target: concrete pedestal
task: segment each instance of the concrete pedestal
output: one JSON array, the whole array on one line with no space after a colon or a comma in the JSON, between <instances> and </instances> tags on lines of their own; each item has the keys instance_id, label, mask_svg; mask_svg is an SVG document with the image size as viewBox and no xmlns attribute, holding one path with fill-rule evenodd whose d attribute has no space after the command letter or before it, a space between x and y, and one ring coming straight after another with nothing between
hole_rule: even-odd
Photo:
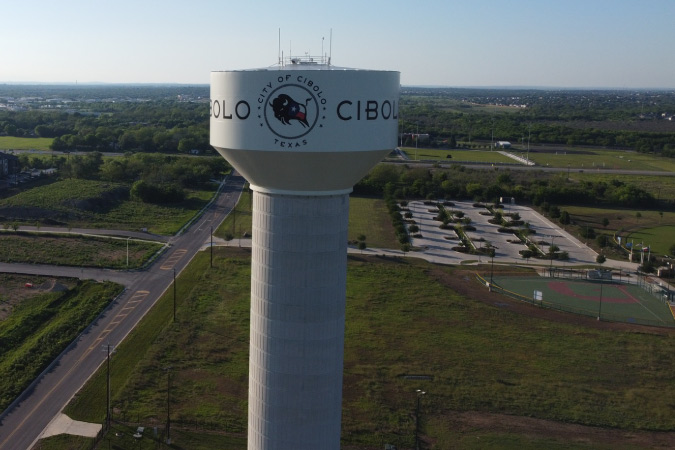
<instances>
[{"instance_id":1,"label":"concrete pedestal","mask_svg":"<svg viewBox=\"0 0 675 450\"><path fill-rule=\"evenodd\" d=\"M346 281L347 237L349 202L348 194L317 196L290 195L261 192L254 187L253 214L248 434L248 450L338 450L340 445Z\"/></svg>"}]
</instances>

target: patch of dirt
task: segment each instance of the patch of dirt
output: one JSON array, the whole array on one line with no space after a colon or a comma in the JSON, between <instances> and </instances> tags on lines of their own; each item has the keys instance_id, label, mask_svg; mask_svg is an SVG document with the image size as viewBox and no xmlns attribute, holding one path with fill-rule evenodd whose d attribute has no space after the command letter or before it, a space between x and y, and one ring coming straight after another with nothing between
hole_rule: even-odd
<instances>
[{"instance_id":1,"label":"patch of dirt","mask_svg":"<svg viewBox=\"0 0 675 450\"><path fill-rule=\"evenodd\" d=\"M446 422L450 428L460 432L467 432L474 433L479 431L502 433L514 433L534 438L549 438L564 442L579 444L601 444L610 448L613 444L620 445L632 445L642 448L675 448L675 433L667 432L630 431L570 424L526 417L470 411L471 412L453 412L446 415Z\"/></svg>"},{"instance_id":2,"label":"patch of dirt","mask_svg":"<svg viewBox=\"0 0 675 450\"><path fill-rule=\"evenodd\" d=\"M46 292L64 292L76 285L76 280L72 279L59 279L30 275L4 274L0 274L0 321L6 319L11 313L14 307L27 299L37 296ZM33 285L27 287L27 283Z\"/></svg>"}]
</instances>

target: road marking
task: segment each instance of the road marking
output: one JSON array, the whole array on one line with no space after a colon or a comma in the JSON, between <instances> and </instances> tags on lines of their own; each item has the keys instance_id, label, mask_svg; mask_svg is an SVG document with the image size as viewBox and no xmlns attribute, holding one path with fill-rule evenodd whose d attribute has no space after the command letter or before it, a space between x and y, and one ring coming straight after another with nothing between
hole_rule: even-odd
<instances>
[{"instance_id":1,"label":"road marking","mask_svg":"<svg viewBox=\"0 0 675 450\"><path fill-rule=\"evenodd\" d=\"M169 256L164 264L159 268L162 270L169 270L173 269L180 259L187 253L187 249L177 249L173 254Z\"/></svg>"},{"instance_id":2,"label":"road marking","mask_svg":"<svg viewBox=\"0 0 675 450\"><path fill-rule=\"evenodd\" d=\"M95 340L81 359L87 356L88 352L99 346L102 340L119 325L122 321L136 306L139 303L149 295L149 291L141 290L134 293L117 315L112 320L108 325Z\"/></svg>"}]
</instances>

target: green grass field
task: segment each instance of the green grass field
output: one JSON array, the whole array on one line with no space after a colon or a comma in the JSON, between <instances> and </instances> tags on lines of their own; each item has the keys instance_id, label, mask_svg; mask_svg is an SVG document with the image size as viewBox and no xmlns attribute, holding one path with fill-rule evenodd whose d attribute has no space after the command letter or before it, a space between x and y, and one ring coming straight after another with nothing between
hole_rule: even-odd
<instances>
[{"instance_id":1,"label":"green grass field","mask_svg":"<svg viewBox=\"0 0 675 450\"><path fill-rule=\"evenodd\" d=\"M636 243L641 242L651 246L654 254L661 255L667 255L671 245L675 243L675 212L669 211L640 210L635 209L600 208L564 205L559 208L568 212L577 226L592 226L596 231L612 235L616 233L624 238L624 243L633 239ZM606 228L602 223L605 218L609 221Z\"/></svg>"},{"instance_id":2,"label":"green grass field","mask_svg":"<svg viewBox=\"0 0 675 450\"><path fill-rule=\"evenodd\" d=\"M507 290L521 295L528 300L532 299L534 289L543 293L543 305L548 307L611 320L631 323L660 324L664 326L675 326L675 320L667 304L657 299L638 286L610 281L596 281L576 280L553 278L531 277L495 277L494 281L501 287Z\"/></svg>"},{"instance_id":3,"label":"green grass field","mask_svg":"<svg viewBox=\"0 0 675 450\"><path fill-rule=\"evenodd\" d=\"M637 244L639 242L650 247L652 254L657 255L669 255L670 247L675 244L675 225L664 225L650 228L643 228L637 231L631 232L625 239L629 241L633 241Z\"/></svg>"},{"instance_id":4,"label":"green grass field","mask_svg":"<svg viewBox=\"0 0 675 450\"><path fill-rule=\"evenodd\" d=\"M493 448L570 448L566 436L546 437L527 432L487 432L479 426L464 428L459 436L451 424L454 412L494 413L543 419L623 430L671 430L675 429L673 375L675 334L621 331L565 323L521 315L499 305L501 297L476 287L476 295L495 296L484 303L458 294L448 284L471 285L474 273L455 268L434 266L421 261L350 257L348 267L342 449L376 449L389 442L401 449L413 448L415 389L427 391L422 404L421 436L437 450L457 448L456 442L467 442L467 448L487 448L477 444L481 438L494 443ZM171 323L172 294L165 295L117 351L112 362L112 388L114 419L128 424L127 434L137 425L158 426L161 438L166 412L167 376L164 367L172 366L172 427L185 435L175 435L175 445L184 448L246 448L243 440L233 444L233 438L241 438L246 426L246 413L250 256L246 250L230 247L216 249L213 269L209 267L209 254L202 251L178 278L178 323ZM65 410L74 419L100 422L104 419L105 370L99 371ZM208 445L188 445L189 433L212 439ZM602 438L597 438L575 448L603 448ZM406 380L404 374L428 374L434 380ZM156 442L144 437L140 448L152 449ZM114 446L118 437L109 436Z\"/></svg>"},{"instance_id":5,"label":"green grass field","mask_svg":"<svg viewBox=\"0 0 675 450\"><path fill-rule=\"evenodd\" d=\"M0 232L0 261L12 263L33 263L38 260L42 264L62 265L86 267L97 267L117 269L135 269L141 267L156 253L160 250L162 244L153 242L119 238L38 233L13 232L5 230ZM128 267L127 264L127 244L128 248Z\"/></svg>"},{"instance_id":6,"label":"green grass field","mask_svg":"<svg viewBox=\"0 0 675 450\"><path fill-rule=\"evenodd\" d=\"M646 170L675 172L675 160L668 158L643 153L620 151L575 148L567 150L562 149L557 152L529 152L530 159L539 165L564 168L569 167L576 169L583 169L589 171L607 169ZM521 153L517 149L514 153Z\"/></svg>"},{"instance_id":7,"label":"green grass field","mask_svg":"<svg viewBox=\"0 0 675 450\"><path fill-rule=\"evenodd\" d=\"M402 149L407 154L410 159L425 160L441 160L447 162L469 162L492 163L516 163L516 161L501 154L496 151L470 150L456 150L422 148L416 149L413 147L403 147ZM447 158L447 155L451 155L453 158Z\"/></svg>"},{"instance_id":8,"label":"green grass field","mask_svg":"<svg viewBox=\"0 0 675 450\"><path fill-rule=\"evenodd\" d=\"M385 204L384 200L380 198L372 198L351 196L350 201L348 239L351 241L357 240L359 235L365 235L367 247L391 249L396 249L401 246L396 239L395 232Z\"/></svg>"},{"instance_id":9,"label":"green grass field","mask_svg":"<svg viewBox=\"0 0 675 450\"><path fill-rule=\"evenodd\" d=\"M26 138L6 136L0 136L0 150L29 150L33 149L38 150L50 150L50 146L54 138Z\"/></svg>"}]
</instances>

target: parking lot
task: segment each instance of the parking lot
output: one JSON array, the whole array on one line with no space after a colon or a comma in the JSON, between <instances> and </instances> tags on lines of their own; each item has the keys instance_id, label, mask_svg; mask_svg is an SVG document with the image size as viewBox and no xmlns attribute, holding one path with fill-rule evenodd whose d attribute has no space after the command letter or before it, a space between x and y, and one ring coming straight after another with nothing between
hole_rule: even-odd
<instances>
[{"instance_id":1,"label":"parking lot","mask_svg":"<svg viewBox=\"0 0 675 450\"><path fill-rule=\"evenodd\" d=\"M488 257L459 252L451 249L461 243L454 229L440 229L441 222L434 219L438 212L437 206L425 204L421 201L410 201L407 206L420 230L418 234L422 237L412 237L412 246L425 255L425 259L440 263L457 264L466 261L485 261ZM559 252L567 252L569 259L553 261L557 265L587 263L595 263L597 253L561 228L530 208L514 204L508 204L503 207L504 214L518 213L521 220L529 224L534 233L529 238L547 253L551 243L559 248ZM455 212L460 211L471 220L470 224L475 227L476 231L467 231L466 235L477 249L491 244L495 249L495 261L502 263L524 263L525 259L518 253L528 248L514 234L499 232L499 226L488 222L493 217L485 206L476 207L472 202L457 202L452 206L445 206L449 210ZM530 261L541 263L542 259Z\"/></svg>"}]
</instances>

